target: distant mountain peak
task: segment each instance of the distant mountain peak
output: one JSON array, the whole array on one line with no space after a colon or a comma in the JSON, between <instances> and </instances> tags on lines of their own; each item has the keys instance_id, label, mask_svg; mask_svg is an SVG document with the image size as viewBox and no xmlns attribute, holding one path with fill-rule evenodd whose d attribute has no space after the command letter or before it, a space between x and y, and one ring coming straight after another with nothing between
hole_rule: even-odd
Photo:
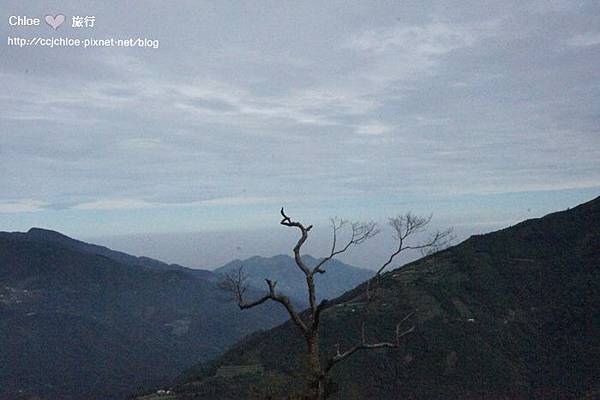
<instances>
[{"instance_id":1,"label":"distant mountain peak","mask_svg":"<svg viewBox=\"0 0 600 400\"><path fill-rule=\"evenodd\" d=\"M36 227L32 227L26 232L29 233L33 233L40 232L52 234L56 234L62 236L67 236L57 231L51 229Z\"/></svg>"},{"instance_id":2,"label":"distant mountain peak","mask_svg":"<svg viewBox=\"0 0 600 400\"><path fill-rule=\"evenodd\" d=\"M0 399L83 399L98 400L121 399L142 387L152 387L165 384L192 364L216 355L235 340L260 328L270 327L285 321L285 311L270 305L251 314L243 312L230 302L212 279L205 279L202 274L214 275L210 271L192 270L143 257L137 257L73 239L54 231L33 227L27 232L0 232L0 336L1 340Z\"/></svg>"},{"instance_id":3,"label":"distant mountain peak","mask_svg":"<svg viewBox=\"0 0 600 400\"><path fill-rule=\"evenodd\" d=\"M300 303L305 303L306 283L301 273L295 264L294 258L288 255L280 254L270 257L254 256L244 260L234 260L213 271L218 274L224 274L242 266L247 275L250 285L260 290L264 290L264 279L269 278L278 281L278 287L286 294ZM336 297L365 281L373 275L372 271L348 265L338 260L332 259L324 267L327 273L321 275L316 279L317 295L319 299ZM319 259L309 255L302 255L303 260L310 266L315 266Z\"/></svg>"},{"instance_id":4,"label":"distant mountain peak","mask_svg":"<svg viewBox=\"0 0 600 400\"><path fill-rule=\"evenodd\" d=\"M45 228L31 227L26 233L18 232L6 233L2 232L3 235L9 235L10 237L37 242L45 242L55 244L63 247L67 249L85 253L99 255L128 266L143 267L158 270L163 270L182 271L203 279L213 279L213 274L209 271L198 269L192 269L176 264L170 264L148 257L139 257L98 245L92 244L75 239L57 231Z\"/></svg>"},{"instance_id":5,"label":"distant mountain peak","mask_svg":"<svg viewBox=\"0 0 600 400\"><path fill-rule=\"evenodd\" d=\"M69 240L82 243L81 241L74 239L64 234L54 230L43 228L35 227L31 227L26 233L26 235L32 238L43 239L58 239Z\"/></svg>"}]
</instances>

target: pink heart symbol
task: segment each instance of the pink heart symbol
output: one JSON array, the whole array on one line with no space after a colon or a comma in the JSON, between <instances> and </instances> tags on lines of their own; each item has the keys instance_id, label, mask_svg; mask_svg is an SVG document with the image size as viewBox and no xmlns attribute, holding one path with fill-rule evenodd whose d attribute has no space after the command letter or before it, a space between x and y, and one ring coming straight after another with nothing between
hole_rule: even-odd
<instances>
[{"instance_id":1,"label":"pink heart symbol","mask_svg":"<svg viewBox=\"0 0 600 400\"><path fill-rule=\"evenodd\" d=\"M50 25L55 31L65 20L65 16L61 14L59 14L55 16L49 15L45 16L45 20L48 25Z\"/></svg>"}]
</instances>

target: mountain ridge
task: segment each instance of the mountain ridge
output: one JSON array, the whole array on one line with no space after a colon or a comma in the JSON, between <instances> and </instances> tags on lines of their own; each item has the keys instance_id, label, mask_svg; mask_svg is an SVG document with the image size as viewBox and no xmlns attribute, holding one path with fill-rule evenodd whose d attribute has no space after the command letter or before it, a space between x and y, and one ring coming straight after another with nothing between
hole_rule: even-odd
<instances>
[{"instance_id":1,"label":"mountain ridge","mask_svg":"<svg viewBox=\"0 0 600 400\"><path fill-rule=\"evenodd\" d=\"M0 234L0 338L0 396L2 400L28 399L37 396L43 399L120 399L134 390L167 382L188 366L218 354L237 339L258 329L284 322L284 313L268 305L264 313L242 314L212 280L200 279L182 270L161 270L124 264L106 256L82 251L50 241L28 238L25 234Z\"/></svg>"},{"instance_id":2,"label":"mountain ridge","mask_svg":"<svg viewBox=\"0 0 600 400\"><path fill-rule=\"evenodd\" d=\"M265 278L277 281L278 289L284 294L301 304L307 305L305 285L302 272L298 270L293 258L288 255L281 254L269 257L254 256L244 260L234 260L214 270L215 274L225 274L242 267L250 285L259 290L265 290ZM359 268L333 259L324 264L324 268L327 273L323 274L316 283L317 300L334 298L372 277L375 271ZM309 266L315 266L320 259L304 254L303 259Z\"/></svg>"},{"instance_id":3,"label":"mountain ridge","mask_svg":"<svg viewBox=\"0 0 600 400\"><path fill-rule=\"evenodd\" d=\"M595 377L600 376L600 317L596 307L600 297L600 197L573 208L526 221L492 233L474 236L457 245L384 274L379 287L381 299L377 303L377 310L369 318L366 335L371 341L388 340L394 331L394 323L410 312L416 312L412 321L417 330L405 340L402 351L363 352L336 367L333 374L332 399L396 399L399 394L412 399L424 399L454 397L468 399L547 399L551 398L578 399L600 394L600 388ZM288 322L265 332L254 334L240 342L214 361L196 367L181 378L177 399L207 399L216 400L254 398L258 393L277 399L292 395L302 374L303 342L292 323ZM359 307L365 296L364 284L330 302L322 317L322 351L330 357L338 342L345 350L359 339ZM260 365L266 371L261 375L247 375L231 379L215 375L219 367L228 365Z\"/></svg>"},{"instance_id":4,"label":"mountain ridge","mask_svg":"<svg viewBox=\"0 0 600 400\"><path fill-rule=\"evenodd\" d=\"M183 271L200 278L207 279L211 279L211 272L206 270L189 268L176 264L170 264L149 257L141 256L134 256L124 252L113 250L107 247L93 244L72 238L57 231L49 229L36 227L32 227L26 232L0 232L0 235L10 235L19 237L24 240L29 240L53 243L75 250L90 254L102 255L120 263L128 265L144 267L159 270L174 270Z\"/></svg>"}]
</instances>

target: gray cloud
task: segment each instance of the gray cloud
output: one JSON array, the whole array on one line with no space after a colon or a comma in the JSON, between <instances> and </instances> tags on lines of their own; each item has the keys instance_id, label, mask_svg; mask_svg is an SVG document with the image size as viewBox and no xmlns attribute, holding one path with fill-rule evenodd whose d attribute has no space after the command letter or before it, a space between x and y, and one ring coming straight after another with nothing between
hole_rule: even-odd
<instances>
[{"instance_id":1,"label":"gray cloud","mask_svg":"<svg viewBox=\"0 0 600 400\"><path fill-rule=\"evenodd\" d=\"M600 186L600 117L598 113L600 49L598 42L599 10L595 2L513 2L482 5L478 2L388 4L360 2L330 2L217 4L189 2L176 8L152 1L134 5L64 2L60 12L94 14L97 18L96 36L145 35L162 40L160 49L50 49L1 47L0 132L0 213L58 209L138 209L239 203L278 203L289 198L310 202L375 196L400 197L408 193L437 196L593 187ZM12 1L6 9L16 13L46 13L45 1L26 5ZM3 25L0 30L4 37L27 32Z\"/></svg>"}]
</instances>

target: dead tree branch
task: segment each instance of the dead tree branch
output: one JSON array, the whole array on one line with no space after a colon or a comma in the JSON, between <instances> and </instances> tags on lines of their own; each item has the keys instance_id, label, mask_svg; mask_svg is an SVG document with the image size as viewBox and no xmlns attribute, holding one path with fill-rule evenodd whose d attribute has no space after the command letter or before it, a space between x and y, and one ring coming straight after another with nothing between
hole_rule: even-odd
<instances>
[{"instance_id":1,"label":"dead tree branch","mask_svg":"<svg viewBox=\"0 0 600 400\"><path fill-rule=\"evenodd\" d=\"M297 265L306 276L311 273L310 269L306 265L301 258L300 251L302 246L308 238L308 232L313 228L312 224L306 227L301 223L296 221L292 221L285 213L283 206L280 211L282 218L280 224L285 226L292 227L299 229L301 233L301 236L297 242L293 249L295 261Z\"/></svg>"},{"instance_id":2,"label":"dead tree branch","mask_svg":"<svg viewBox=\"0 0 600 400\"><path fill-rule=\"evenodd\" d=\"M348 221L335 217L330 220L333 236L330 254L321 260L313 269L313 273L325 273L323 267L325 264L336 256L346 252L350 247L359 245L378 234L379 230L375 222L355 222L351 223L351 235L345 245L340 248L337 247L338 243L338 232L342 230L348 223Z\"/></svg>"},{"instance_id":3,"label":"dead tree branch","mask_svg":"<svg viewBox=\"0 0 600 400\"><path fill-rule=\"evenodd\" d=\"M410 318L414 313L409 313L398 323L396 325L394 342L366 343L365 339L364 330L361 335L361 343L352 347L344 352L340 351L339 343L336 347L336 354L327 361L325 368L325 372L327 373L338 363L344 360L360 350L372 350L382 348L396 348L400 347L402 338L414 331L415 327L413 326L401 332L401 325Z\"/></svg>"},{"instance_id":4,"label":"dead tree branch","mask_svg":"<svg viewBox=\"0 0 600 400\"><path fill-rule=\"evenodd\" d=\"M402 330L402 326L413 314L408 314L396 325L394 341L369 343L366 337L366 328L368 316L374 300L381 274L391 265L399 254L406 250L434 251L446 245L451 239L451 230L435 232L429 239L414 243L409 242L413 235L422 232L429 223L432 218L418 216L408 213L394 218L390 218L388 222L393 231L393 235L397 242L395 249L386 261L377 269L375 274L366 284L366 307L362 317L359 342L345 351L341 351L338 343L335 354L323 363L320 353L320 325L322 313L329 306L326 299L317 304L314 278L316 274L325 274L325 264L333 258L370 239L380 232L375 222L349 222L337 217L330 220L332 231L332 244L328 255L320 260L314 267L309 267L302 259L301 250L308 237L313 225L307 225L289 218L282 206L280 213L282 218L279 224L299 230L300 235L293 249L295 265L304 273L308 293L309 309L300 314L296 311L289 298L276 290L277 282L269 279L265 280L268 290L263 296L249 302L245 299L248 289L247 277L241 267L225 275L221 288L231 292L240 309L253 308L270 300L281 304L287 311L291 319L302 332L307 346L308 366L311 375L312 399L323 400L327 398L326 384L328 372L336 365L359 351L383 348L398 348L403 337L414 331L415 326ZM349 226L351 231L345 241L341 239L342 231Z\"/></svg>"},{"instance_id":5,"label":"dead tree branch","mask_svg":"<svg viewBox=\"0 0 600 400\"><path fill-rule=\"evenodd\" d=\"M335 356L329 360L326 368L331 368L337 363L350 356L359 350L363 350L381 348L393 348L398 347L400 338L414 331L414 326L403 332L399 331L401 326L412 314L412 313L403 318L396 326L396 341L367 344L366 335L366 326L371 307L375 299L375 295L381 275L393 262L401 253L407 250L436 251L445 246L452 240L452 230L437 231L426 240L415 244L409 243L413 236L425 230L426 226L430 223L432 216L423 217L409 213L388 219L388 222L393 232L393 236L397 242L397 246L387 259L377 270L375 274L366 284L366 304L360 325L360 334L361 342L345 352L340 352L338 348Z\"/></svg>"},{"instance_id":6,"label":"dead tree branch","mask_svg":"<svg viewBox=\"0 0 600 400\"><path fill-rule=\"evenodd\" d=\"M432 219L431 215L427 217L419 216L409 213L388 219L388 223L393 231L393 236L397 242L397 246L395 250L383 264L378 269L376 273L377 278L387 268L389 267L397 256L404 251L409 250L414 250L439 249L447 245L452 239L452 229L448 229L443 231L437 231L426 241L411 245L406 243L408 239L418 233L422 232Z\"/></svg>"},{"instance_id":7,"label":"dead tree branch","mask_svg":"<svg viewBox=\"0 0 600 400\"><path fill-rule=\"evenodd\" d=\"M228 291L233 294L234 298L240 309L249 309L257 306L269 300L277 302L283 305L290 317L303 333L308 333L308 328L298 312L296 310L288 297L276 292L276 288L277 282L267 279L265 281L268 287L268 293L257 299L249 302L245 300L244 295L248 289L247 276L243 271L243 266L231 272L226 274L220 286L224 290Z\"/></svg>"}]
</instances>

